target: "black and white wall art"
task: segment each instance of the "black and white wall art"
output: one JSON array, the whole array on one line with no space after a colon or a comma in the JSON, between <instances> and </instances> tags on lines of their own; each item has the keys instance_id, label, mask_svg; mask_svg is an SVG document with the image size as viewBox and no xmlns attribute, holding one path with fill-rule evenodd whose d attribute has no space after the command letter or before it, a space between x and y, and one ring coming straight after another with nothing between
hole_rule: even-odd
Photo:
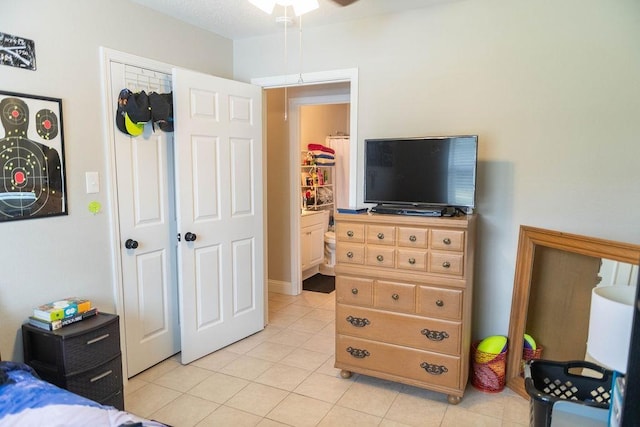
<instances>
[{"instance_id":1,"label":"black and white wall art","mask_svg":"<svg viewBox=\"0 0 640 427\"><path fill-rule=\"evenodd\" d=\"M0 121L3 129L0 129L0 222L4 221L46 217L67 214L67 206L65 182L63 144L62 99L51 98L0 91Z\"/></svg>"}]
</instances>

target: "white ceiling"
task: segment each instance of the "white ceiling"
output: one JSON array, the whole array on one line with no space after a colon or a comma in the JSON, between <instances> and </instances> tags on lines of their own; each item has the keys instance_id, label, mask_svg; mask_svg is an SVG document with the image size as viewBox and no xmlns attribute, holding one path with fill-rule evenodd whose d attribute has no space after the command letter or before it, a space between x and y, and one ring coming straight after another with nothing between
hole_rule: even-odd
<instances>
[{"instance_id":1,"label":"white ceiling","mask_svg":"<svg viewBox=\"0 0 640 427\"><path fill-rule=\"evenodd\" d=\"M271 17L245 0L131 0L131 1L233 40L278 33L282 29L281 24L276 23L276 16L284 16L283 7L277 6ZM452 0L360 0L344 8L330 0L319 0L320 8L303 15L303 28L307 28L326 25L338 22L342 22L425 7ZM287 15L293 14L290 7Z\"/></svg>"}]
</instances>

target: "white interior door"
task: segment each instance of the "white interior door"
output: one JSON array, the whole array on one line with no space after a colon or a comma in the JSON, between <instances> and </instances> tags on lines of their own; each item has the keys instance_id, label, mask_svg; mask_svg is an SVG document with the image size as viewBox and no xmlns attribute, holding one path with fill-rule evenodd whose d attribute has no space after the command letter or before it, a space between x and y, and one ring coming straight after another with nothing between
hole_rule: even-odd
<instances>
[{"instance_id":1,"label":"white interior door","mask_svg":"<svg viewBox=\"0 0 640 427\"><path fill-rule=\"evenodd\" d=\"M153 132L149 124L142 135L134 138L114 129L115 172L117 187L120 254L122 273L123 319L126 348L127 376L130 377L180 351L180 341L178 319L178 306L176 252L176 231L173 186L173 134L160 131ZM163 93L171 93L171 76L160 72L116 62L110 62L111 86L111 98L117 101L120 90L126 88L136 92L141 90Z\"/></svg>"},{"instance_id":2,"label":"white interior door","mask_svg":"<svg viewBox=\"0 0 640 427\"><path fill-rule=\"evenodd\" d=\"M173 69L174 96L176 185L178 230L181 236L178 251L182 363L188 363L264 328L264 282L262 180L262 96L260 87L181 69Z\"/></svg>"}]
</instances>

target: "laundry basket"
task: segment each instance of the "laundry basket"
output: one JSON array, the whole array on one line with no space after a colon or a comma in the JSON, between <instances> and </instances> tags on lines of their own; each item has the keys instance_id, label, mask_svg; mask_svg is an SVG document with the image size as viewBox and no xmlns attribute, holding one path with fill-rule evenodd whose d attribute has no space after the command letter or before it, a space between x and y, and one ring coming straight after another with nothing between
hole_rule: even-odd
<instances>
[{"instance_id":1,"label":"laundry basket","mask_svg":"<svg viewBox=\"0 0 640 427\"><path fill-rule=\"evenodd\" d=\"M582 361L575 361L561 362L539 359L534 359L525 364L525 389L531 398L530 405L530 412L531 427L550 427L551 423L553 403L564 400L577 404L607 409L610 403L613 372L590 362ZM598 375L596 377L585 375L587 373ZM584 369L590 370L585 373Z\"/></svg>"}]
</instances>

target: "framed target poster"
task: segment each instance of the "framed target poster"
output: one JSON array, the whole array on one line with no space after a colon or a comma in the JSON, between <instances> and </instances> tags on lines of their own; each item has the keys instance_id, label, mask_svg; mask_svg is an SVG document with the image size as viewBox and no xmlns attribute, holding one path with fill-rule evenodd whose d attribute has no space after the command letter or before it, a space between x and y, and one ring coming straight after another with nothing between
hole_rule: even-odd
<instances>
[{"instance_id":1,"label":"framed target poster","mask_svg":"<svg viewBox=\"0 0 640 427\"><path fill-rule=\"evenodd\" d=\"M60 99L0 91L0 121L3 129L0 130L0 221L40 218L67 214L67 204L64 165L62 103Z\"/></svg>"}]
</instances>

